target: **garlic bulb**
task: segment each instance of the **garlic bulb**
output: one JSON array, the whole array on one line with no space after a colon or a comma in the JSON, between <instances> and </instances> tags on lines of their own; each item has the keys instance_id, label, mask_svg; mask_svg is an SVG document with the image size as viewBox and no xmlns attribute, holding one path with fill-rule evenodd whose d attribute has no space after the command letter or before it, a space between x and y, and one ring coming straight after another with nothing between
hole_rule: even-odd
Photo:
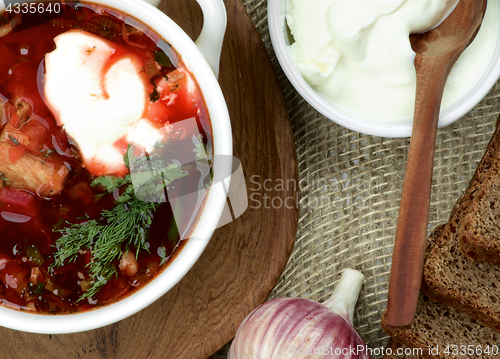
<instances>
[{"instance_id":1,"label":"garlic bulb","mask_svg":"<svg viewBox=\"0 0 500 359\"><path fill-rule=\"evenodd\" d=\"M346 268L330 299L322 304L312 300L297 298L278 298L265 303L250 313L241 324L229 350L228 359L259 359L322 358L364 359L370 357L367 353L366 345L352 326L352 320L355 306L364 277L360 272Z\"/></svg>"}]
</instances>

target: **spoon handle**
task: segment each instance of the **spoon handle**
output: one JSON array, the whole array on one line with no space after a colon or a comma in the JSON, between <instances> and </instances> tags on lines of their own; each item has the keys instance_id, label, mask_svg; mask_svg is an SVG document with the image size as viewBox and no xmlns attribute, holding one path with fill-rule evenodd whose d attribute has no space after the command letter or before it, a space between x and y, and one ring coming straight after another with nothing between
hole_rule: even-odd
<instances>
[{"instance_id":1,"label":"spoon handle","mask_svg":"<svg viewBox=\"0 0 500 359\"><path fill-rule=\"evenodd\" d=\"M411 324L414 318L420 290L427 234L434 157L438 118L444 87L449 71L442 60L417 55L415 62L417 77L416 98L413 125L402 193L390 276L387 313L387 325L393 327L406 327Z\"/></svg>"}]
</instances>

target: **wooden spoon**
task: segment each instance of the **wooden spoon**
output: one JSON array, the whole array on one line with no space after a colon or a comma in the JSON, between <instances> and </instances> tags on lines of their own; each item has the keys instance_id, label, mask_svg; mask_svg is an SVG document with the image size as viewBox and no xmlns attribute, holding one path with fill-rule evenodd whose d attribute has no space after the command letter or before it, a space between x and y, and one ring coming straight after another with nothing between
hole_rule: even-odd
<instances>
[{"instance_id":1,"label":"wooden spoon","mask_svg":"<svg viewBox=\"0 0 500 359\"><path fill-rule=\"evenodd\" d=\"M438 120L442 96L446 80L453 66L460 55L472 41L480 28L486 7L487 0L460 0L453 12L437 27L427 32L410 36L410 41L413 49L416 53L415 66L417 76L416 95L413 125L407 165L403 187L390 276L387 312L387 325L393 327L406 327L411 324L415 315L421 284L426 243L434 156Z\"/></svg>"}]
</instances>

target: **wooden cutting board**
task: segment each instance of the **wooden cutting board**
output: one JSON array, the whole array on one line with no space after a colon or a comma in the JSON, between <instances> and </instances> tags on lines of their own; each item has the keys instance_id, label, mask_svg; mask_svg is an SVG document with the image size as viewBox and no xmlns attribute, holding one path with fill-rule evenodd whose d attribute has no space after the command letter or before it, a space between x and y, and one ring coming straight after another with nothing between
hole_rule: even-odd
<instances>
[{"instance_id":1,"label":"wooden cutting board","mask_svg":"<svg viewBox=\"0 0 500 359\"><path fill-rule=\"evenodd\" d=\"M0 328L0 359L104 358L109 359L177 358L204 359L214 353L232 338L244 317L267 298L278 279L290 255L295 238L298 220L298 178L295 148L286 107L274 70L260 37L239 0L226 0L228 24L221 61L220 83L230 112L233 134L234 154L242 163L250 206L244 214L232 223L217 230L202 256L182 281L164 296L144 310L118 323L96 330L68 335L38 335ZM194 39L201 31L202 13L194 0L164 1L160 7Z\"/></svg>"}]
</instances>

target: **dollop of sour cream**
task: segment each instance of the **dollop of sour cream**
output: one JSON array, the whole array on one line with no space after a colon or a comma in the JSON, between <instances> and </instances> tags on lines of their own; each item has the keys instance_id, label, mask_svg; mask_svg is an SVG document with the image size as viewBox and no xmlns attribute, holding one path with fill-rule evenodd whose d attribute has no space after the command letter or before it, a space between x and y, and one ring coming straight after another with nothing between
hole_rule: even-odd
<instances>
[{"instance_id":1,"label":"dollop of sour cream","mask_svg":"<svg viewBox=\"0 0 500 359\"><path fill-rule=\"evenodd\" d=\"M44 94L45 100L58 122L78 145L87 168L93 175L124 174L126 170L123 159L123 146L118 145L120 141L125 139L127 143L134 142L149 151L161 137L160 131L153 126L148 120L143 118L147 101L147 91L145 81L141 73L143 62L137 55L127 53L117 56L117 45L100 37L81 30L71 30L57 36L54 40L57 48L45 56L45 77Z\"/></svg>"},{"instance_id":2,"label":"dollop of sour cream","mask_svg":"<svg viewBox=\"0 0 500 359\"><path fill-rule=\"evenodd\" d=\"M439 25L451 12L459 1L452 0L315 0L313 6L311 0L286 0L286 19L294 41L289 47L290 54L302 76L311 87L332 102L349 113L378 122L396 122L412 116L415 98L416 75L413 62L415 56L409 41L409 34L423 32ZM443 98L442 108L446 108L467 94L482 74L494 50L498 32L498 0L490 0L482 27L476 39L457 62L449 77Z\"/></svg>"}]
</instances>

